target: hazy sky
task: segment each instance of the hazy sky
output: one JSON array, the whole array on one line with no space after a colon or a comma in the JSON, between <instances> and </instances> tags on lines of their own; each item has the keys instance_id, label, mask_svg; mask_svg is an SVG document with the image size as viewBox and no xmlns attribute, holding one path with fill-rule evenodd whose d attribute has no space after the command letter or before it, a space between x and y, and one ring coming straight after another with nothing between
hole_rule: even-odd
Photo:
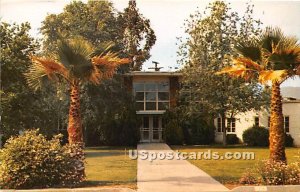
<instances>
[{"instance_id":1,"label":"hazy sky","mask_svg":"<svg viewBox=\"0 0 300 192\"><path fill-rule=\"evenodd\" d=\"M152 65L151 62L152 60L160 62L166 71L179 65L176 64L178 46L176 46L177 38L184 34L183 24L185 19L191 14L198 10L202 12L210 1L200 0L137 0L137 6L142 14L147 18L150 19L151 25L155 32L157 37L156 43L151 51L152 57L145 63L144 68L145 69ZM15 22L19 23L27 21L31 23L32 29L31 34L35 37L39 37L38 30L47 14L62 12L64 6L71 1L55 0L0 0L0 6L1 20L8 22ZM300 40L300 1L251 1L254 5L254 17L261 19L265 26L278 26L287 34L297 36ZM246 10L246 1L230 1L232 9L237 11L241 14ZM113 0L114 6L117 10L122 10L128 5L128 0ZM287 81L284 85L293 86L300 86L300 78L296 80Z\"/></svg>"}]
</instances>

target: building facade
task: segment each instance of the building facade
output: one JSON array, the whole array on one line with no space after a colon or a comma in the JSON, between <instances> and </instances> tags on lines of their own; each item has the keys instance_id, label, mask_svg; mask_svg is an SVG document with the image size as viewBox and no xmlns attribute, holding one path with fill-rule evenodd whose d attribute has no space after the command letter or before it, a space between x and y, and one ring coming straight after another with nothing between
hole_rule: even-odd
<instances>
[{"instance_id":1,"label":"building facade","mask_svg":"<svg viewBox=\"0 0 300 192\"><path fill-rule=\"evenodd\" d=\"M175 106L176 106L176 100L178 92L180 88L180 81L182 77L182 73L172 72L150 71L144 72L136 71L126 74L124 77L124 82L129 91L132 92L135 98L136 106L136 113L141 116L142 120L140 127L140 142L163 142L164 123L162 117L166 110ZM270 116L268 110L263 110L259 111L249 111L245 113L241 113L232 118L226 118L226 124L227 134L236 134L238 138L242 141L242 135L245 130L255 125L269 128L270 124ZM300 99L295 99L293 100L284 100L283 103L284 127L285 131L293 137L295 146L300 146ZM222 129L221 118L217 118L214 120L215 128L215 142L222 143L223 136Z\"/></svg>"},{"instance_id":2,"label":"building facade","mask_svg":"<svg viewBox=\"0 0 300 192\"><path fill-rule=\"evenodd\" d=\"M151 71L145 72L137 71L126 74L124 78L125 84L128 90L132 92L135 98L136 106L136 113L142 117L142 122L140 128L140 142L163 142L163 132L164 128L162 116L166 110L172 107L176 106L176 96L179 89L179 79L182 75L180 73L172 72L167 72Z\"/></svg>"},{"instance_id":3,"label":"building facade","mask_svg":"<svg viewBox=\"0 0 300 192\"><path fill-rule=\"evenodd\" d=\"M259 111L251 111L244 113L239 114L232 118L227 118L226 120L227 130L227 134L236 134L238 138L242 141L242 135L245 130L253 126L253 125L260 126L268 128L270 127L270 115L269 111L265 110ZM294 140L294 146L300 146L300 99L296 99L290 100L284 99L282 103L283 105L284 127L286 133L291 135ZM217 118L214 123L216 128L215 137L215 141L221 143L223 138L221 122L221 118Z\"/></svg>"}]
</instances>

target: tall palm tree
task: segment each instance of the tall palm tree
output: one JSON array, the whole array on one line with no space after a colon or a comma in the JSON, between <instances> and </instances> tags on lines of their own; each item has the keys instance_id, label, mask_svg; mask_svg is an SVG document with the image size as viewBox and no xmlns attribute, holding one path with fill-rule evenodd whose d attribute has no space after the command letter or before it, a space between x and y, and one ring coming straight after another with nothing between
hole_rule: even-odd
<instances>
[{"instance_id":1,"label":"tall palm tree","mask_svg":"<svg viewBox=\"0 0 300 192\"><path fill-rule=\"evenodd\" d=\"M233 65L225 68L217 74L227 74L236 77L242 77L246 79L258 78L261 83L265 83L272 82L271 101L270 133L269 139L270 143L270 159L276 161L281 161L286 162L285 149L285 135L283 123L282 103L282 99L280 91L280 85L287 79L300 74L300 46L297 39L289 36L285 36L279 28L272 28L268 27L259 37L254 39L250 42L242 42L236 47L240 55L236 58L233 59Z\"/></svg>"},{"instance_id":2,"label":"tall palm tree","mask_svg":"<svg viewBox=\"0 0 300 192\"><path fill-rule=\"evenodd\" d=\"M125 58L122 59L117 56L117 53L110 52L111 44L103 45L101 50L94 49L92 45L84 39L78 37L67 40L60 40L58 45L56 54L51 58L47 58L32 56L33 63L30 67L28 72L25 74L28 84L35 89L41 87L43 79L46 78L55 81L65 81L70 87L70 106L69 111L68 134L68 139L70 144L81 143L83 142L82 126L80 108L80 88L83 83L88 82L99 84L103 79L112 77L119 65L130 63L129 59Z\"/></svg>"}]
</instances>

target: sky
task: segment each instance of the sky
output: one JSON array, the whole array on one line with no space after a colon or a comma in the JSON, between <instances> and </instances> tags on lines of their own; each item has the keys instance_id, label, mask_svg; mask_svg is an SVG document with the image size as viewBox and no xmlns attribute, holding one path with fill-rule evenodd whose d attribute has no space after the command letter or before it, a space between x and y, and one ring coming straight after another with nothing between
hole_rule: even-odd
<instances>
[{"instance_id":1,"label":"sky","mask_svg":"<svg viewBox=\"0 0 300 192\"><path fill-rule=\"evenodd\" d=\"M176 63L178 47L175 43L178 43L177 37L184 37L184 30L183 25L186 19L197 10L203 11L210 1L204 0L137 0L137 6L144 17L150 19L151 25L155 32L157 40L151 51L151 57L144 65L143 70L147 70L147 68L153 66L152 61L158 61L165 71L173 70L177 67L181 67ZM19 23L29 21L32 27L31 34L35 37L41 37L39 30L41 23L47 15L53 13L57 14L63 11L64 6L70 2L69 0L0 0L0 16L2 21ZM254 5L254 18L262 20L264 26L277 26L281 28L285 34L295 36L300 40L300 1L251 1ZM242 15L246 8L246 1L226 1L231 3L232 9ZM128 0L112 0L114 6L118 11L122 11L128 4ZM287 80L282 86L296 86L300 87L300 78L292 80Z\"/></svg>"}]
</instances>

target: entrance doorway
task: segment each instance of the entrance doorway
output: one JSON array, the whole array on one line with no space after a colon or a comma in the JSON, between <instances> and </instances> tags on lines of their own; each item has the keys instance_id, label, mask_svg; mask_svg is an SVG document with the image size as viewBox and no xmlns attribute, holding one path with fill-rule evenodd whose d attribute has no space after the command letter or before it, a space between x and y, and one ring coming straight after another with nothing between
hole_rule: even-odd
<instances>
[{"instance_id":1,"label":"entrance doorway","mask_svg":"<svg viewBox=\"0 0 300 192\"><path fill-rule=\"evenodd\" d=\"M143 116L143 119L142 124L140 129L141 137L141 142L162 142L163 140L163 134L162 117L157 115L146 115L148 116Z\"/></svg>"}]
</instances>

